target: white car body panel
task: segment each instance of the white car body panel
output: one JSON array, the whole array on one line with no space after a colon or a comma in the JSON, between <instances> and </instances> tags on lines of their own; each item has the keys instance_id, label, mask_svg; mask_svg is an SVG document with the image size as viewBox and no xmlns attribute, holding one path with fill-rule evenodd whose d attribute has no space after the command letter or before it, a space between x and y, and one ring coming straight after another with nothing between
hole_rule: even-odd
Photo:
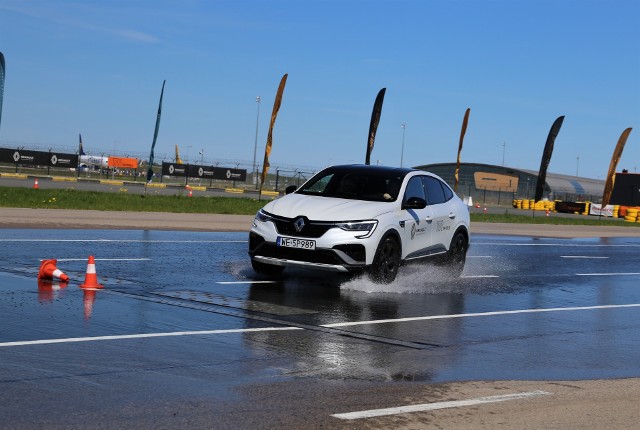
<instances>
[{"instance_id":1,"label":"white car body panel","mask_svg":"<svg viewBox=\"0 0 640 430\"><path fill-rule=\"evenodd\" d=\"M389 234L395 235L401 245L401 262L417 261L447 252L451 244L453 235L458 231L463 232L467 245L469 238L469 209L456 194L437 176L427 172L409 169L381 168L385 172L399 172L403 179L395 200L381 201L368 201L342 197L302 194L303 190L289 194L270 202L258 213L250 234L250 256L254 261L265 264L281 266L294 266L337 271L350 271L368 268L374 261L376 251L383 238ZM419 208L402 209L408 181L417 176L436 178L452 197L448 201ZM315 251L279 247L278 237L300 237L315 243ZM373 232L361 231L346 231L330 223L364 221L369 220L378 221ZM376 166L334 166L347 176L350 167L356 172L376 171ZM325 228L333 225L318 237L307 236L313 227ZM296 233L295 222L302 218L302 233ZM353 245L364 248L364 257L352 250ZM320 173L305 183L304 187L324 172ZM278 232L276 223L287 230ZM417 183L433 182L425 179ZM354 255L361 259L357 260L351 259Z\"/></svg>"},{"instance_id":2,"label":"white car body panel","mask_svg":"<svg viewBox=\"0 0 640 430\"><path fill-rule=\"evenodd\" d=\"M325 197L302 195L293 193L282 197L271 202L265 206L265 210L271 213L290 218L307 214L314 214L308 218L320 221L331 221L364 220L371 219L376 217L383 213L390 212L399 208L399 204L395 205L396 202L371 202L338 198Z\"/></svg>"}]
</instances>

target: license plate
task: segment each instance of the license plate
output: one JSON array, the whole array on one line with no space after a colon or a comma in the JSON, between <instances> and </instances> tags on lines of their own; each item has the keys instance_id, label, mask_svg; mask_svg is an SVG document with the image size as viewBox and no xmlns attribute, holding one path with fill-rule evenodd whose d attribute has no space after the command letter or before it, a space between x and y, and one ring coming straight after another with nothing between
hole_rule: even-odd
<instances>
[{"instance_id":1,"label":"license plate","mask_svg":"<svg viewBox=\"0 0 640 430\"><path fill-rule=\"evenodd\" d=\"M277 237L277 246L310 250L315 250L316 244L314 240L303 239L284 237Z\"/></svg>"}]
</instances>

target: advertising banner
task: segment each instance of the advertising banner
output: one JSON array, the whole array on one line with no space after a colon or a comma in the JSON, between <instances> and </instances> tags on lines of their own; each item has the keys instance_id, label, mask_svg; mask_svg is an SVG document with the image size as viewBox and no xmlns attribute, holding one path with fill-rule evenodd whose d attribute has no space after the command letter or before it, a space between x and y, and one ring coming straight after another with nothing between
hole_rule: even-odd
<instances>
[{"instance_id":1,"label":"advertising banner","mask_svg":"<svg viewBox=\"0 0 640 430\"><path fill-rule=\"evenodd\" d=\"M186 176L186 169L187 165L183 164L171 163L162 162L162 176L175 176L182 177Z\"/></svg>"},{"instance_id":2,"label":"advertising banner","mask_svg":"<svg viewBox=\"0 0 640 430\"><path fill-rule=\"evenodd\" d=\"M108 156L108 167L128 169L137 169L138 165L138 158L132 158L120 157Z\"/></svg>"},{"instance_id":3,"label":"advertising banner","mask_svg":"<svg viewBox=\"0 0 640 430\"><path fill-rule=\"evenodd\" d=\"M193 178L217 179L214 177L213 166L187 165L187 171L188 177Z\"/></svg>"},{"instance_id":4,"label":"advertising banner","mask_svg":"<svg viewBox=\"0 0 640 430\"><path fill-rule=\"evenodd\" d=\"M609 217L613 217L613 212L614 206L612 205L608 205L603 208L602 208L601 204L597 204L593 203L590 206L589 214L592 215L596 215Z\"/></svg>"},{"instance_id":5,"label":"advertising banner","mask_svg":"<svg viewBox=\"0 0 640 430\"><path fill-rule=\"evenodd\" d=\"M4 148L0 148L0 162L5 163L17 164L33 166L42 166L66 168L76 168L78 164L78 155L55 152L36 151L19 149Z\"/></svg>"},{"instance_id":6,"label":"advertising banner","mask_svg":"<svg viewBox=\"0 0 640 430\"><path fill-rule=\"evenodd\" d=\"M13 158L13 154L14 156L15 149L4 148L0 148L0 163L5 163L14 164L15 160Z\"/></svg>"},{"instance_id":7,"label":"advertising banner","mask_svg":"<svg viewBox=\"0 0 640 430\"><path fill-rule=\"evenodd\" d=\"M555 211L563 213L582 213L585 211L586 203L582 202L556 202L555 207Z\"/></svg>"},{"instance_id":8,"label":"advertising banner","mask_svg":"<svg viewBox=\"0 0 640 430\"><path fill-rule=\"evenodd\" d=\"M513 176L487 172L474 172L474 178L476 189L495 191L516 192L518 188L519 180L518 176Z\"/></svg>"},{"instance_id":9,"label":"advertising banner","mask_svg":"<svg viewBox=\"0 0 640 430\"><path fill-rule=\"evenodd\" d=\"M167 176L177 176L181 177L186 176L190 178L199 178L215 180L240 181L246 181L247 175L246 169L236 169L232 168L194 165L171 163L162 163L162 175Z\"/></svg>"},{"instance_id":10,"label":"advertising banner","mask_svg":"<svg viewBox=\"0 0 640 430\"><path fill-rule=\"evenodd\" d=\"M609 203L627 206L640 206L640 174L628 173L622 172L624 173L616 173L612 194Z\"/></svg>"},{"instance_id":11,"label":"advertising banner","mask_svg":"<svg viewBox=\"0 0 640 430\"><path fill-rule=\"evenodd\" d=\"M77 154L71 154L51 152L49 153L45 153L49 158L49 167L68 168L78 168L78 160L79 158Z\"/></svg>"}]
</instances>

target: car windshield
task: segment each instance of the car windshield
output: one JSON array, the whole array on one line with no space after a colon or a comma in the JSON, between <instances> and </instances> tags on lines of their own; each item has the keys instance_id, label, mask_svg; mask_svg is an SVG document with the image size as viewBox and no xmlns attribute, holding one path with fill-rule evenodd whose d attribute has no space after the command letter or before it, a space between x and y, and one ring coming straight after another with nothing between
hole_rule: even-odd
<instances>
[{"instance_id":1,"label":"car windshield","mask_svg":"<svg viewBox=\"0 0 640 430\"><path fill-rule=\"evenodd\" d=\"M391 202L396 200L404 177L407 172L394 169L333 169L329 168L319 173L303 185L296 193L309 195L370 201Z\"/></svg>"}]
</instances>

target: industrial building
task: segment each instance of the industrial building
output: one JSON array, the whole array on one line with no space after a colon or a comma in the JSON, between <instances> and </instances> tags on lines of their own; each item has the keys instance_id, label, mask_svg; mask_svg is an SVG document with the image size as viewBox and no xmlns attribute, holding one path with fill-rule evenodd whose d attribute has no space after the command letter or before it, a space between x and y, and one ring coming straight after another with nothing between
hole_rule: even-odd
<instances>
[{"instance_id":1,"label":"industrial building","mask_svg":"<svg viewBox=\"0 0 640 430\"><path fill-rule=\"evenodd\" d=\"M459 181L456 192L462 197L472 197L473 201L482 204L498 204L509 205L515 199L533 199L535 195L538 171L520 169L509 167L477 163L461 163L459 174ZM564 175L547 172L543 197L549 200L601 202L605 181L601 180L574 176ZM453 188L455 183L455 175L456 163L439 163L417 166L415 168L435 173L442 178Z\"/></svg>"}]
</instances>

